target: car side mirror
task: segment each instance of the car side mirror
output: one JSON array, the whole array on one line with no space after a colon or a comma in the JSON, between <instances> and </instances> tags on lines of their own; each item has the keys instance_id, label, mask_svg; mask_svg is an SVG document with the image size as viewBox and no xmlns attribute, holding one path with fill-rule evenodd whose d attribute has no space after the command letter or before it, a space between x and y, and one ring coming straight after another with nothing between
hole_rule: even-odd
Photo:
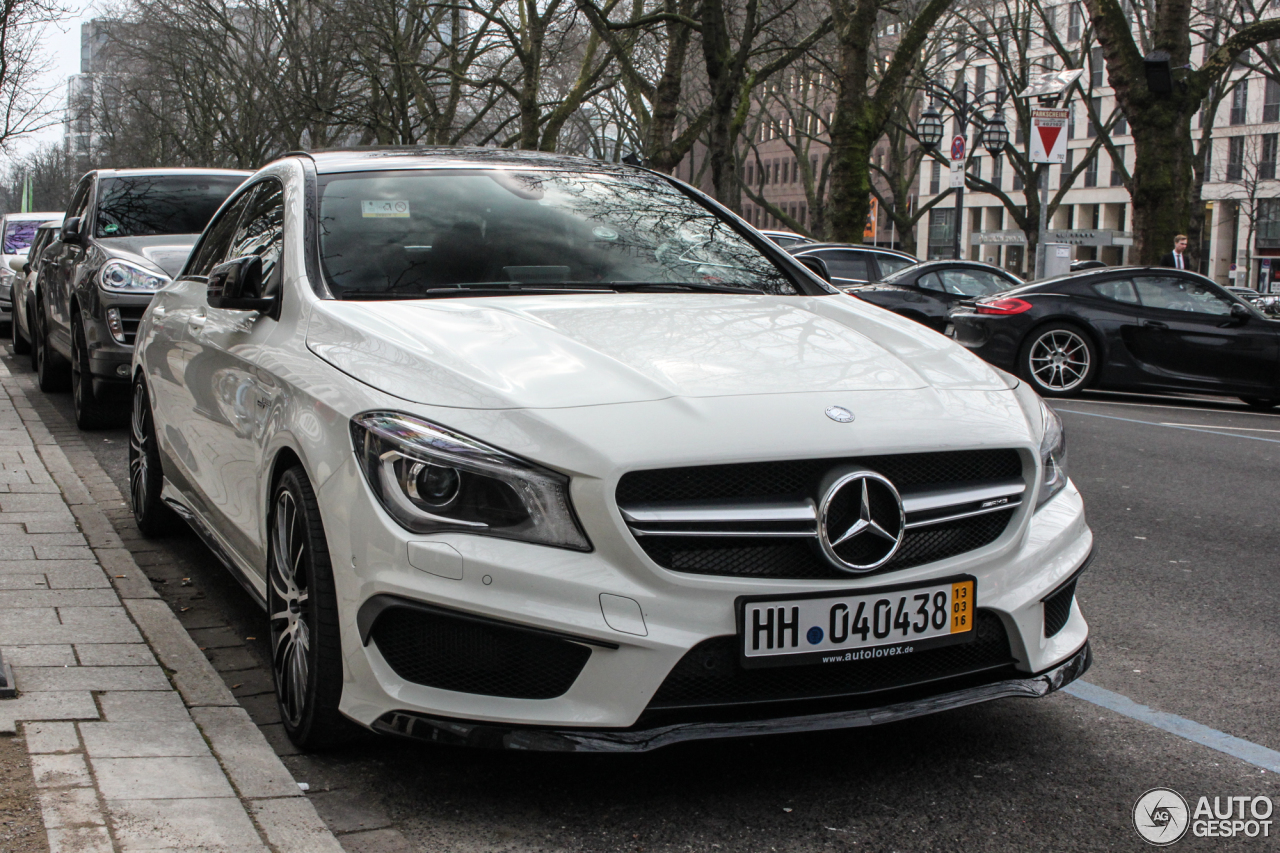
<instances>
[{"instance_id":1,"label":"car side mirror","mask_svg":"<svg viewBox=\"0 0 1280 853\"><path fill-rule=\"evenodd\" d=\"M1232 318L1240 322L1247 322L1253 315L1251 311L1245 306L1239 303L1233 303L1231 306L1231 314Z\"/></svg>"},{"instance_id":2,"label":"car side mirror","mask_svg":"<svg viewBox=\"0 0 1280 853\"><path fill-rule=\"evenodd\" d=\"M795 258L796 260L825 281L831 283L831 276L827 266L821 258L809 256Z\"/></svg>"},{"instance_id":3,"label":"car side mirror","mask_svg":"<svg viewBox=\"0 0 1280 853\"><path fill-rule=\"evenodd\" d=\"M68 244L77 245L81 244L82 240L81 228L82 222L81 217L70 217L64 221L60 234L61 241Z\"/></svg>"},{"instance_id":4,"label":"car side mirror","mask_svg":"<svg viewBox=\"0 0 1280 853\"><path fill-rule=\"evenodd\" d=\"M25 273L29 271L27 259L20 256L12 259L8 262L10 267L14 272Z\"/></svg>"},{"instance_id":5,"label":"car side mirror","mask_svg":"<svg viewBox=\"0 0 1280 853\"><path fill-rule=\"evenodd\" d=\"M252 255L230 260L213 268L207 277L207 300L210 307L224 309L257 311L261 313L270 312L275 303L275 299L262 297L262 261L260 257Z\"/></svg>"}]
</instances>

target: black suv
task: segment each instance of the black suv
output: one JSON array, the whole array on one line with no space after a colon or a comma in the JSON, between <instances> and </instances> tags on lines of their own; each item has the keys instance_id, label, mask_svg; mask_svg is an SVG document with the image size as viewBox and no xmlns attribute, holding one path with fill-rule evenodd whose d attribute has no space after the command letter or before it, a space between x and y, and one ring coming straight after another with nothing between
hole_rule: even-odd
<instances>
[{"instance_id":1,"label":"black suv","mask_svg":"<svg viewBox=\"0 0 1280 853\"><path fill-rule=\"evenodd\" d=\"M229 194L252 173L231 170L151 169L143 170L97 170L83 176L74 194L58 237L42 255L33 322L29 321L41 390L60 391L71 385L78 427L89 429L104 426L113 421L120 403L127 402L135 331L153 293L181 270L196 239Z\"/></svg>"}]
</instances>

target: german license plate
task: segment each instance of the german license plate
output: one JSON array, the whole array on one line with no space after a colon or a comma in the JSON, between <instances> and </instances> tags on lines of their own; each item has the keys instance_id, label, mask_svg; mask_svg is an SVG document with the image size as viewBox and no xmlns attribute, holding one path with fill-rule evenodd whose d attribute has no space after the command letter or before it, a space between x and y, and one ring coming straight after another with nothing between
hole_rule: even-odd
<instances>
[{"instance_id":1,"label":"german license plate","mask_svg":"<svg viewBox=\"0 0 1280 853\"><path fill-rule=\"evenodd\" d=\"M955 577L926 584L807 596L779 596L739 599L740 660L745 667L857 662L907 655L932 647L972 640L976 610L976 580L970 576Z\"/></svg>"}]
</instances>

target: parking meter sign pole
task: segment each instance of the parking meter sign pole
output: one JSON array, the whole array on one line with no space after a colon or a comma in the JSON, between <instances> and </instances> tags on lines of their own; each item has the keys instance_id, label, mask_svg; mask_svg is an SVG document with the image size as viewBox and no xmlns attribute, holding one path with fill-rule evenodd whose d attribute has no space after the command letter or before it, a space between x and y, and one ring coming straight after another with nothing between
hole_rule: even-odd
<instances>
[{"instance_id":1,"label":"parking meter sign pole","mask_svg":"<svg viewBox=\"0 0 1280 853\"><path fill-rule=\"evenodd\" d=\"M967 122L959 115L965 111L961 109L958 115L962 122L961 127L962 133L953 137L951 148L951 155L952 185L956 191L956 200L953 225L953 259L957 260L961 259L961 235L963 220L964 177L966 144L966 139L964 134L967 130Z\"/></svg>"}]
</instances>

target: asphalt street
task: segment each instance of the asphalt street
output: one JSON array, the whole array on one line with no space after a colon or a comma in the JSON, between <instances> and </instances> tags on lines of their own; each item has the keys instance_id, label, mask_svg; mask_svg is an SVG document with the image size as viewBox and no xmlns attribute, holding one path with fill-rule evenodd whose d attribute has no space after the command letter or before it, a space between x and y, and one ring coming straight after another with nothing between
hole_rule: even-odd
<instances>
[{"instance_id":1,"label":"asphalt street","mask_svg":"<svg viewBox=\"0 0 1280 853\"><path fill-rule=\"evenodd\" d=\"M1042 700L1005 700L875 729L685 745L636 756L583 756L482 752L371 738L335 754L298 756L282 738L271 698L264 617L193 535L145 543L122 512L114 514L123 539L278 750L349 851L370 851L921 851L1147 850L1130 822L1135 800L1150 788L1166 785L1187 797L1280 796L1276 773L1073 696L1058 694ZM1280 414L1256 414L1231 401L1093 394L1054 404L1067 425L1071 476L1084 494L1098 555L1077 591L1090 626L1096 663L1084 679L1160 712L1174 714L1275 751L1280 746ZM81 435L125 494L127 432L122 428ZM1277 850L1278 810L1270 838L1183 838L1174 849ZM46 418L70 418L70 395L51 395ZM26 369L26 359L6 358L12 370Z\"/></svg>"}]
</instances>

